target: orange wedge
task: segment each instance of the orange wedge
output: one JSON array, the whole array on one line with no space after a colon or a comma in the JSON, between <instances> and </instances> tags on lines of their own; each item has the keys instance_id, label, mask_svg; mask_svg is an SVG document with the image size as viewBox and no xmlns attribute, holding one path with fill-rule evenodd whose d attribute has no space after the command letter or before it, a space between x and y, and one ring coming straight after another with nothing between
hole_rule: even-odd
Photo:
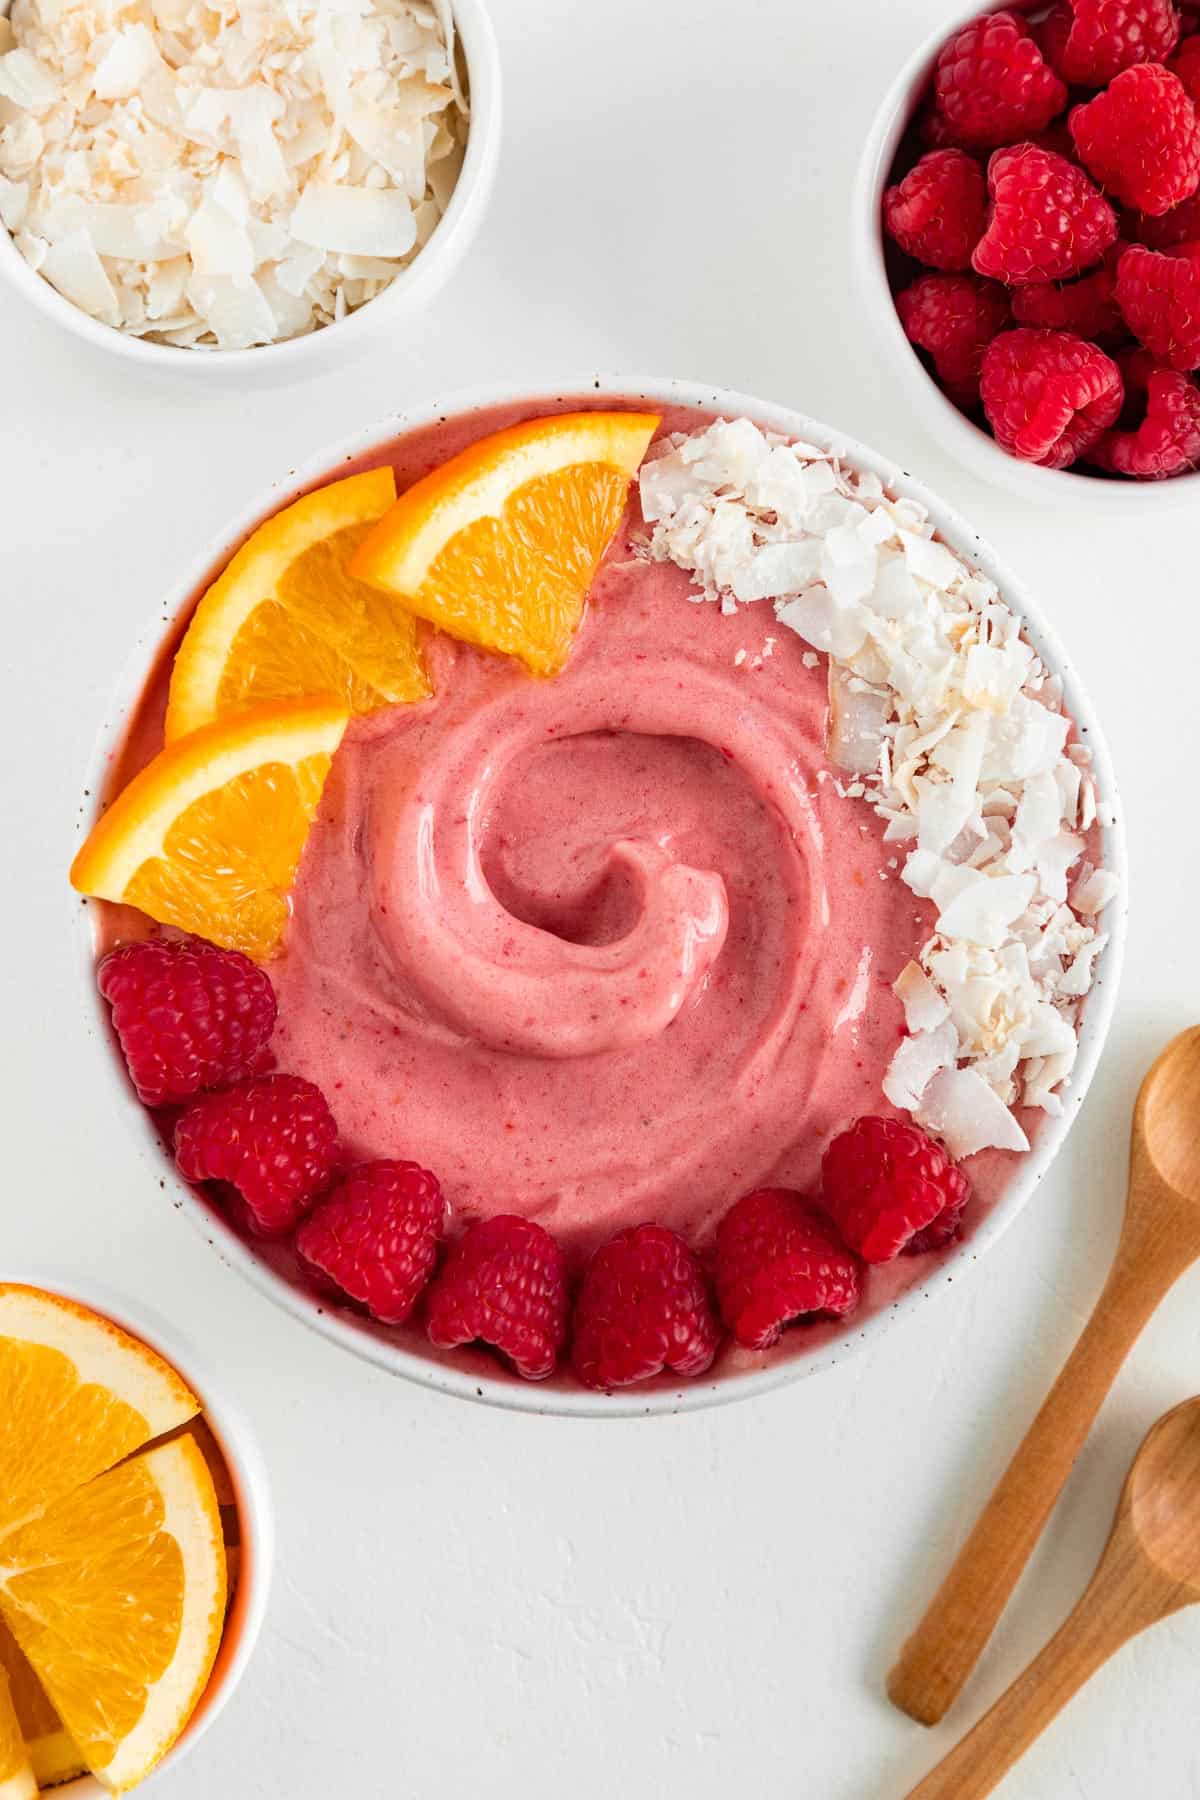
<instances>
[{"instance_id":1,"label":"orange wedge","mask_svg":"<svg viewBox=\"0 0 1200 1800\"><path fill-rule=\"evenodd\" d=\"M6 1671L0 1666L0 1800L37 1800L38 1788L28 1749L21 1730Z\"/></svg>"},{"instance_id":2,"label":"orange wedge","mask_svg":"<svg viewBox=\"0 0 1200 1800\"><path fill-rule=\"evenodd\" d=\"M186 1434L124 1462L51 1506L37 1519L0 1539L0 1610L90 1770L114 1793L124 1792L144 1777L182 1732L207 1684L223 1632L226 1590L225 1560L218 1506L207 1464L195 1443Z\"/></svg>"},{"instance_id":3,"label":"orange wedge","mask_svg":"<svg viewBox=\"0 0 1200 1800\"><path fill-rule=\"evenodd\" d=\"M18 1729L26 1747L34 1781L40 1787L50 1787L74 1778L84 1772L83 1760L7 1626L0 1620L0 1677L6 1676ZM0 1723L0 1800L8 1800L4 1786L3 1727Z\"/></svg>"},{"instance_id":4,"label":"orange wedge","mask_svg":"<svg viewBox=\"0 0 1200 1800\"><path fill-rule=\"evenodd\" d=\"M590 412L535 419L491 435L457 455L407 490L369 535L350 563L350 574L393 595L410 611L468 643L520 658L535 675L553 675L565 664L597 567L620 522L631 482L660 421L651 414Z\"/></svg>"},{"instance_id":5,"label":"orange wedge","mask_svg":"<svg viewBox=\"0 0 1200 1800\"><path fill-rule=\"evenodd\" d=\"M92 831L71 867L71 883L82 893L130 904L162 923L176 926L263 960L279 947L288 916L288 895L330 764L350 714L344 705L326 701L290 700L237 712L168 745L119 795Z\"/></svg>"},{"instance_id":6,"label":"orange wedge","mask_svg":"<svg viewBox=\"0 0 1200 1800\"><path fill-rule=\"evenodd\" d=\"M104 1319L66 1299L26 1286L0 1283L0 1538L151 1440L196 1415L200 1404L176 1374L157 1354Z\"/></svg>"},{"instance_id":7,"label":"orange wedge","mask_svg":"<svg viewBox=\"0 0 1200 1800\"><path fill-rule=\"evenodd\" d=\"M257 527L199 602L173 663L165 730L168 743L247 705L293 697L326 696L355 713L368 713L392 702L420 699L430 692L419 647L417 621L392 598L348 575L347 565L372 528L395 501L394 472L387 468L356 474L309 493Z\"/></svg>"}]
</instances>

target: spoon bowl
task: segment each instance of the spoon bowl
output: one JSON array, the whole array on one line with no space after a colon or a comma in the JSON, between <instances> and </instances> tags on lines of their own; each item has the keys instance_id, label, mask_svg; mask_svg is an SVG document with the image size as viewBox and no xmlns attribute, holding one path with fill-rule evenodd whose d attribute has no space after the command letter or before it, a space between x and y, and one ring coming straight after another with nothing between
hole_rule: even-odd
<instances>
[{"instance_id":1,"label":"spoon bowl","mask_svg":"<svg viewBox=\"0 0 1200 1800\"><path fill-rule=\"evenodd\" d=\"M1140 1092L1135 1117L1135 1149L1139 1139L1143 1152L1162 1181L1182 1200L1200 1208L1200 1025L1180 1033L1167 1045L1147 1075Z\"/></svg>"},{"instance_id":2,"label":"spoon bowl","mask_svg":"<svg viewBox=\"0 0 1200 1800\"><path fill-rule=\"evenodd\" d=\"M1186 1598L1200 1601L1200 1398L1179 1405L1159 1421L1147 1436L1130 1471L1122 1501L1118 1530L1122 1522L1135 1538L1143 1557L1171 1584L1188 1591Z\"/></svg>"}]
</instances>

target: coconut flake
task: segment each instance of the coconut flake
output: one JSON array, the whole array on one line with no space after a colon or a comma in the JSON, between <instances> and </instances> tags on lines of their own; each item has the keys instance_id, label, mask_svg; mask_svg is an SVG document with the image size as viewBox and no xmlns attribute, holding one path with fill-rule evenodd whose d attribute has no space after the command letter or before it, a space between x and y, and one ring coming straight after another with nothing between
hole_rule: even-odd
<instances>
[{"instance_id":1,"label":"coconut flake","mask_svg":"<svg viewBox=\"0 0 1200 1800\"><path fill-rule=\"evenodd\" d=\"M893 986L893 991L904 1006L907 1030L911 1033L927 1032L936 1029L949 1014L948 1002L918 962L910 961L901 972Z\"/></svg>"},{"instance_id":2,"label":"coconut flake","mask_svg":"<svg viewBox=\"0 0 1200 1800\"><path fill-rule=\"evenodd\" d=\"M1116 896L1119 891L1119 882L1111 872L1103 870L1090 871L1079 883L1072 893L1071 899L1074 910L1084 917L1093 917L1102 911Z\"/></svg>"},{"instance_id":3,"label":"coconut flake","mask_svg":"<svg viewBox=\"0 0 1200 1800\"><path fill-rule=\"evenodd\" d=\"M702 596L734 614L742 603L773 601L777 620L814 648L801 659L812 668L819 650L829 658L829 759L859 779L837 789L847 800L861 797L884 823L885 842L914 842L899 875L913 893L936 907L936 931L897 983L911 1033L894 1058L886 1089L896 1105L912 1106L924 1082L923 1113L958 1146L1025 1148L1027 1139L1008 1109L1019 1102L1055 1112L1075 1058L1079 1010L1105 942L1090 921L1117 892L1112 875L1081 865L1068 903L1068 878L1082 857L1090 824L1111 818L1111 808L1095 797L1090 754L1072 738L1060 681L1044 668L993 584L936 538L919 503L889 497L876 477L845 471L837 458L758 430L747 420L717 421L700 432L668 438L641 471L642 511L651 531L648 555L688 570ZM957 1047L953 1061L930 1075L931 1046L939 1054L953 1031Z\"/></svg>"},{"instance_id":4,"label":"coconut flake","mask_svg":"<svg viewBox=\"0 0 1200 1800\"><path fill-rule=\"evenodd\" d=\"M959 1040L952 1022L947 1017L933 1030L920 1031L902 1040L894 1054L882 1084L884 1096L899 1109L915 1111L933 1078L941 1071L953 1066L959 1053Z\"/></svg>"},{"instance_id":5,"label":"coconut flake","mask_svg":"<svg viewBox=\"0 0 1200 1800\"><path fill-rule=\"evenodd\" d=\"M934 1076L926 1088L914 1116L919 1124L941 1138L954 1158L962 1159L989 1147L1020 1152L1030 1148L1027 1136L1011 1112L979 1073L971 1068L943 1070Z\"/></svg>"},{"instance_id":6,"label":"coconut flake","mask_svg":"<svg viewBox=\"0 0 1200 1800\"><path fill-rule=\"evenodd\" d=\"M60 86L51 70L28 49L19 46L0 56L0 96L22 110L46 111L60 99Z\"/></svg>"},{"instance_id":7,"label":"coconut flake","mask_svg":"<svg viewBox=\"0 0 1200 1800\"><path fill-rule=\"evenodd\" d=\"M297 241L319 247L328 252L342 252L375 257L401 257L411 249L415 240L415 224L410 203L405 195L395 190L382 190L314 182L307 187L290 219L291 234Z\"/></svg>"},{"instance_id":8,"label":"coconut flake","mask_svg":"<svg viewBox=\"0 0 1200 1800\"><path fill-rule=\"evenodd\" d=\"M40 272L64 296L90 315L107 323L114 323L119 311L115 291L90 239L82 231L68 235L49 245L40 265Z\"/></svg>"}]
</instances>

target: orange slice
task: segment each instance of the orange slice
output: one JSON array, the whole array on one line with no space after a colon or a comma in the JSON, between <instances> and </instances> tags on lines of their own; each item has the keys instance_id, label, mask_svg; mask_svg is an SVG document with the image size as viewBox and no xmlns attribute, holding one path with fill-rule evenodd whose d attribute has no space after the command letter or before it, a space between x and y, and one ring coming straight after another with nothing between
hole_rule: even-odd
<instances>
[{"instance_id":1,"label":"orange slice","mask_svg":"<svg viewBox=\"0 0 1200 1800\"><path fill-rule=\"evenodd\" d=\"M535 675L553 675L565 664L596 569L621 520L631 481L660 422L655 414L593 412L534 419L482 439L409 488L369 535L350 563L350 574L387 591L418 616L475 645L521 658Z\"/></svg>"},{"instance_id":2,"label":"orange slice","mask_svg":"<svg viewBox=\"0 0 1200 1800\"><path fill-rule=\"evenodd\" d=\"M51 1787L84 1773L84 1764L78 1750L8 1628L0 1618L0 1676L6 1676L18 1728L27 1750L34 1780L39 1787ZM0 1800L6 1800L3 1778L0 1774ZM0 1747L0 1771L3 1767L3 1751ZM0 1725L0 1745L3 1740L3 1729Z\"/></svg>"},{"instance_id":3,"label":"orange slice","mask_svg":"<svg viewBox=\"0 0 1200 1800\"><path fill-rule=\"evenodd\" d=\"M175 657L164 732L168 743L246 705L292 697L323 696L341 702L352 713L368 713L390 703L424 698L430 691L419 649L417 620L393 599L347 574L350 559L395 499L395 475L390 468L359 473L309 493L257 527L200 601Z\"/></svg>"},{"instance_id":4,"label":"orange slice","mask_svg":"<svg viewBox=\"0 0 1200 1800\"><path fill-rule=\"evenodd\" d=\"M0 1538L151 1440L194 1416L200 1404L176 1374L157 1354L104 1319L66 1299L26 1286L0 1283Z\"/></svg>"},{"instance_id":5,"label":"orange slice","mask_svg":"<svg viewBox=\"0 0 1200 1800\"><path fill-rule=\"evenodd\" d=\"M37 1800L38 1788L29 1753L19 1723L6 1671L0 1666L0 1800Z\"/></svg>"},{"instance_id":6,"label":"orange slice","mask_svg":"<svg viewBox=\"0 0 1200 1800\"><path fill-rule=\"evenodd\" d=\"M160 922L182 928L262 960L278 949L288 917L288 895L332 758L350 715L344 704L291 699L239 712L169 744L122 792L94 828L72 865L71 882L80 892L133 905Z\"/></svg>"},{"instance_id":7,"label":"orange slice","mask_svg":"<svg viewBox=\"0 0 1200 1800\"><path fill-rule=\"evenodd\" d=\"M92 1772L113 1792L123 1792L142 1779L178 1737L203 1693L220 1643L225 1613L226 1571L218 1505L207 1463L187 1434L130 1459L60 1500L35 1520L0 1539L0 1610Z\"/></svg>"}]
</instances>

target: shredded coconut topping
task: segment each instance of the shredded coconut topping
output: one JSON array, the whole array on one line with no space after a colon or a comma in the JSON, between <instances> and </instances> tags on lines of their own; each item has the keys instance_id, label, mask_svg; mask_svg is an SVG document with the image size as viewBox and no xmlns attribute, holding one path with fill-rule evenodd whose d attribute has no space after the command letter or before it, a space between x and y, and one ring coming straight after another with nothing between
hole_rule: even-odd
<instances>
[{"instance_id":1,"label":"shredded coconut topping","mask_svg":"<svg viewBox=\"0 0 1200 1800\"><path fill-rule=\"evenodd\" d=\"M691 572L701 600L717 601L724 611L767 599L779 622L829 658L830 761L853 778L838 793L870 806L885 823L884 840L906 848L900 879L938 911L933 935L895 980L908 1028L884 1080L884 1095L963 1156L988 1147L1024 1151L1030 1144L1012 1108L1022 1105L1061 1114L1061 1091L1076 1060L1080 1009L1107 938L1095 921L1118 892L1114 876L1083 861L1092 825L1111 823L1112 810L1097 799L1087 748L1074 741L1060 681L1043 666L992 582L939 540L919 503L887 494L876 475L849 470L814 446L787 441L741 418L665 439L640 471L641 505L651 532L647 554Z\"/></svg>"},{"instance_id":2,"label":"shredded coconut topping","mask_svg":"<svg viewBox=\"0 0 1200 1800\"><path fill-rule=\"evenodd\" d=\"M430 236L456 182L465 141L466 103L456 68L449 0L51 0L15 0L0 37L0 218L29 264L71 301L102 322L171 346L241 348L296 336L339 319L386 288Z\"/></svg>"}]
</instances>

